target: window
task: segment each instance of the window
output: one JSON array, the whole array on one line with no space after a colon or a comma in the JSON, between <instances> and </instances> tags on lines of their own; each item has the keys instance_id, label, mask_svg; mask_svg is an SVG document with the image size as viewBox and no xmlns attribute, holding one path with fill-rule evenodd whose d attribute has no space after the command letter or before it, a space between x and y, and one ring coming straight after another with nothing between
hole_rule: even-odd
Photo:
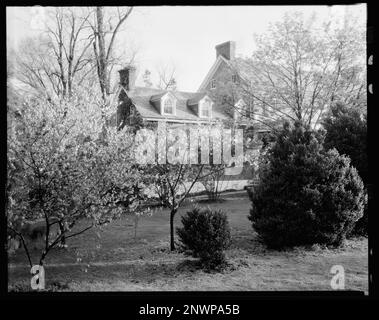
<instances>
[{"instance_id":1,"label":"window","mask_svg":"<svg viewBox=\"0 0 379 320\"><path fill-rule=\"evenodd\" d=\"M204 117L209 117L209 108L207 106L203 106L201 110L201 116Z\"/></svg>"},{"instance_id":2,"label":"window","mask_svg":"<svg viewBox=\"0 0 379 320\"><path fill-rule=\"evenodd\" d=\"M267 117L267 107L265 103L263 103L262 109L262 113L264 117Z\"/></svg>"},{"instance_id":3,"label":"window","mask_svg":"<svg viewBox=\"0 0 379 320\"><path fill-rule=\"evenodd\" d=\"M277 98L273 98L273 103L272 104L274 107L275 108L279 107L278 106L278 99Z\"/></svg>"},{"instance_id":4,"label":"window","mask_svg":"<svg viewBox=\"0 0 379 320\"><path fill-rule=\"evenodd\" d=\"M252 98L246 107L246 117L250 119L255 120L256 118L257 109L259 105L259 101L257 101L257 105L256 107L255 102L253 98Z\"/></svg>"},{"instance_id":5,"label":"window","mask_svg":"<svg viewBox=\"0 0 379 320\"><path fill-rule=\"evenodd\" d=\"M201 104L200 113L200 117L210 117L211 115L211 103L208 101L206 101Z\"/></svg>"},{"instance_id":6,"label":"window","mask_svg":"<svg viewBox=\"0 0 379 320\"><path fill-rule=\"evenodd\" d=\"M173 103L171 99L166 99L164 102L164 108L163 112L166 114L173 114Z\"/></svg>"},{"instance_id":7,"label":"window","mask_svg":"<svg viewBox=\"0 0 379 320\"><path fill-rule=\"evenodd\" d=\"M241 99L234 105L234 114L233 116L235 120L240 119L242 117L244 118L246 115L246 111L247 107L245 102Z\"/></svg>"},{"instance_id":8,"label":"window","mask_svg":"<svg viewBox=\"0 0 379 320\"><path fill-rule=\"evenodd\" d=\"M214 79L212 79L210 83L210 87L211 89L215 89L216 87L216 80Z\"/></svg>"},{"instance_id":9,"label":"window","mask_svg":"<svg viewBox=\"0 0 379 320\"><path fill-rule=\"evenodd\" d=\"M238 81L238 76L236 75L232 75L232 81L233 83L237 83Z\"/></svg>"},{"instance_id":10,"label":"window","mask_svg":"<svg viewBox=\"0 0 379 320\"><path fill-rule=\"evenodd\" d=\"M252 109L253 109L251 104L249 104L245 106L245 117L249 119L252 118Z\"/></svg>"}]
</instances>

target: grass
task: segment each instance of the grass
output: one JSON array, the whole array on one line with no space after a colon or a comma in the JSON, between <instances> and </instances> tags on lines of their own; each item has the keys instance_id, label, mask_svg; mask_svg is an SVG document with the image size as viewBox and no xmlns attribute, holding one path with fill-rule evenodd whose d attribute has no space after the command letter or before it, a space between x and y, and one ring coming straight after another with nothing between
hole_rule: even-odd
<instances>
[{"instance_id":1,"label":"grass","mask_svg":"<svg viewBox=\"0 0 379 320\"><path fill-rule=\"evenodd\" d=\"M190 257L178 252L169 252L169 216L167 210L156 210L151 217L142 217L139 222L137 236L135 240L133 219L126 217L114 222L100 230L91 230L77 237L68 240L69 249L55 249L47 256L45 268L47 284L58 286L57 290L68 291L125 291L230 290L331 290L330 283L331 277L330 268L337 263L345 268L345 289L368 291L368 255L367 238L348 240L343 247L336 249L321 248L317 246L309 248L301 247L284 251L268 250L257 238L247 218L250 206L247 196L229 197L225 201L212 204L212 208L221 208L227 211L232 231L232 245L227 251L227 256L231 264L230 268L221 273L207 273L194 267ZM15 255L9 258L8 278L10 287L18 286L28 288L30 281L30 272L23 251L19 250ZM188 203L176 215L176 226L180 226L180 216L194 204ZM34 250L33 255L37 261L38 252Z\"/></svg>"}]
</instances>

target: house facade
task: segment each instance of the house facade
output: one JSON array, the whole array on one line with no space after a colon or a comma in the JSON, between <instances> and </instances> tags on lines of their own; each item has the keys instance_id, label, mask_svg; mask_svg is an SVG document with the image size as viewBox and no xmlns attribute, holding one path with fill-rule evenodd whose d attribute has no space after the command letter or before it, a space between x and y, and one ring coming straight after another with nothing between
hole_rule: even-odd
<instances>
[{"instance_id":1,"label":"house facade","mask_svg":"<svg viewBox=\"0 0 379 320\"><path fill-rule=\"evenodd\" d=\"M268 131L268 128L262 124L269 114L265 106L258 103L253 99L250 91L252 91L249 73L254 72L249 64L243 59L236 56L236 43L233 41L228 41L215 46L216 56L215 61L209 70L199 87L198 92L205 92L215 101L217 101L219 108L224 110L236 121L245 128L247 134L253 132L258 135Z\"/></svg>"},{"instance_id":2,"label":"house facade","mask_svg":"<svg viewBox=\"0 0 379 320\"><path fill-rule=\"evenodd\" d=\"M266 132L267 128L263 127L259 121L259 112L248 94L244 94L240 81L246 81L240 71L243 60L235 58L235 51L236 45L234 41L229 41L216 46L216 59L200 86L197 92L190 92L165 90L148 87L139 87L135 85L136 77L136 70L134 66L129 66L119 71L120 77L120 86L118 94L119 103L117 111L116 121L118 126L130 125L141 126L151 125L159 121L165 121L172 124L209 124L222 121L226 126L244 128L248 136L253 132ZM265 114L266 110L262 108L261 113ZM237 63L239 68L238 74L236 70Z\"/></svg>"},{"instance_id":3,"label":"house facade","mask_svg":"<svg viewBox=\"0 0 379 320\"><path fill-rule=\"evenodd\" d=\"M141 87L135 86L135 68L131 67L127 67L119 71L120 75L120 89L118 95L119 103L117 111L117 125L119 126L139 124L143 126L149 124L153 124L159 121L163 121L173 124L210 124L218 121L227 122L233 122L233 118L222 110L205 91L201 92L190 92L166 90L148 87Z\"/></svg>"}]
</instances>

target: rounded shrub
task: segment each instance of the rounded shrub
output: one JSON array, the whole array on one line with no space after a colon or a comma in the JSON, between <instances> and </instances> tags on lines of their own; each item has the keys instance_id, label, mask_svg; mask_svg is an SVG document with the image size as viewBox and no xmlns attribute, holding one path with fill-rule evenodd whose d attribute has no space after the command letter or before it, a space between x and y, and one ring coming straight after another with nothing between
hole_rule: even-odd
<instances>
[{"instance_id":1,"label":"rounded shrub","mask_svg":"<svg viewBox=\"0 0 379 320\"><path fill-rule=\"evenodd\" d=\"M224 250L229 246L231 237L230 234L230 229L226 214L220 210L212 210L209 208L200 208L198 207L186 213L181 219L183 227L181 228L177 228L177 233L181 242L183 249L191 252L193 256L200 258L200 261L203 266L208 269L219 269L226 265L226 260Z\"/></svg>"},{"instance_id":2,"label":"rounded shrub","mask_svg":"<svg viewBox=\"0 0 379 320\"><path fill-rule=\"evenodd\" d=\"M325 150L323 146L325 132L315 131L298 121L292 126L285 122L282 130L278 133L275 141L267 153L260 169L260 177L259 184L249 192L252 205L249 217L255 230L269 247L278 248L312 244L340 245L347 235L352 229L356 221L361 218L366 201L366 196L363 183L355 168L350 165L350 158L339 155L335 149Z\"/></svg>"}]
</instances>

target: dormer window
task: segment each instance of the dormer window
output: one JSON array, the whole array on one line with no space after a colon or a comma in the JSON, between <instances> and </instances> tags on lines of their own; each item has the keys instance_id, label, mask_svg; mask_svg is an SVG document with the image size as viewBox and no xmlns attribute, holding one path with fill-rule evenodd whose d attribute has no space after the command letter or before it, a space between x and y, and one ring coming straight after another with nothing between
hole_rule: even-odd
<instances>
[{"instance_id":1,"label":"dormer window","mask_svg":"<svg viewBox=\"0 0 379 320\"><path fill-rule=\"evenodd\" d=\"M210 97L209 97L205 94L201 94L196 97L189 99L187 102L188 107L199 117L202 118L212 118L212 112L213 102Z\"/></svg>"},{"instance_id":2,"label":"dormer window","mask_svg":"<svg viewBox=\"0 0 379 320\"><path fill-rule=\"evenodd\" d=\"M210 101L204 101L201 106L200 111L200 117L210 117L211 115L211 105Z\"/></svg>"},{"instance_id":3,"label":"dormer window","mask_svg":"<svg viewBox=\"0 0 379 320\"><path fill-rule=\"evenodd\" d=\"M201 110L201 115L199 116L204 117L210 117L210 108L207 106L203 106Z\"/></svg>"},{"instance_id":4,"label":"dormer window","mask_svg":"<svg viewBox=\"0 0 379 320\"><path fill-rule=\"evenodd\" d=\"M211 99L206 96L201 100L199 102L199 117L204 118L211 118L212 116L212 103Z\"/></svg>"},{"instance_id":5,"label":"dormer window","mask_svg":"<svg viewBox=\"0 0 379 320\"><path fill-rule=\"evenodd\" d=\"M215 89L216 87L216 80L214 79L212 79L210 83L210 89Z\"/></svg>"},{"instance_id":6,"label":"dormer window","mask_svg":"<svg viewBox=\"0 0 379 320\"><path fill-rule=\"evenodd\" d=\"M163 109L163 113L166 114L173 114L173 103L171 99L167 98L164 102Z\"/></svg>"},{"instance_id":7,"label":"dormer window","mask_svg":"<svg viewBox=\"0 0 379 320\"><path fill-rule=\"evenodd\" d=\"M164 92L159 94L158 94L150 98L150 101L161 115L176 115L176 108L177 100L175 96L172 93L168 92Z\"/></svg>"}]
</instances>

